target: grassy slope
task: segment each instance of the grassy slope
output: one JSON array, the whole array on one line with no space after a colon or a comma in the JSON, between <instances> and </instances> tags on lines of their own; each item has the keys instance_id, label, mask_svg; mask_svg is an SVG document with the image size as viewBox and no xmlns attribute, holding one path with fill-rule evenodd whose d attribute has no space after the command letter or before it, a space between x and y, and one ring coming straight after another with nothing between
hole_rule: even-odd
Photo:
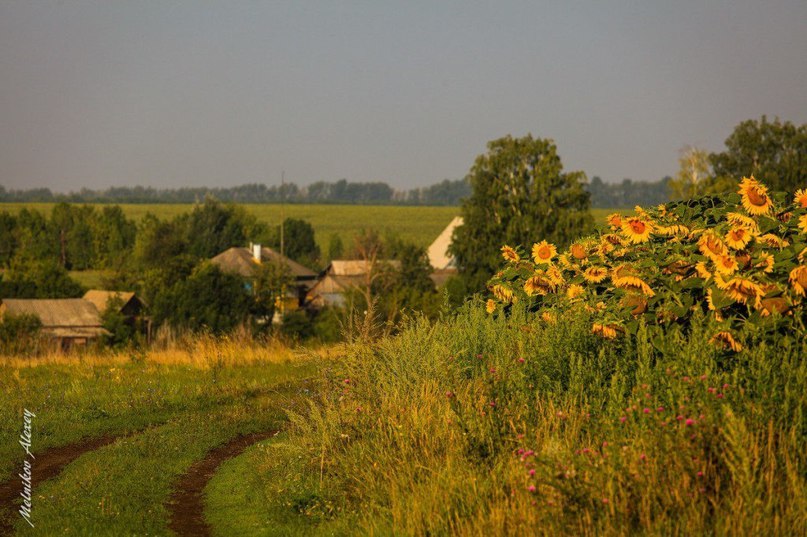
<instances>
[{"instance_id":1,"label":"grassy slope","mask_svg":"<svg viewBox=\"0 0 807 537\"><path fill-rule=\"evenodd\" d=\"M553 325L517 314L508 319L488 317L478 306L449 321L419 324L374 348L356 345L330 375L330 387L319 412L298 420L283 448L255 450L229 466L228 470L259 468L240 495L261 498L273 515L336 524L347 521L361 534L443 535L610 534L802 534L807 528L807 419L804 394L807 390L807 339L773 345L750 341L742 355L725 354L709 342L710 330L697 324L687 338L673 332L652 342L641 332L636 338L608 342L590 334L591 322L584 312L570 313ZM223 510L222 485L213 497Z\"/></svg>"}]
</instances>

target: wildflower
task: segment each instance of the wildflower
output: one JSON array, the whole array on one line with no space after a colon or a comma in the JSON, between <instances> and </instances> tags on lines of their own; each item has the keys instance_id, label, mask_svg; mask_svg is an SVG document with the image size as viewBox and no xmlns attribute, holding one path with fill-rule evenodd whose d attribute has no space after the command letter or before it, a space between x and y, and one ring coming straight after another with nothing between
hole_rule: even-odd
<instances>
[{"instance_id":1,"label":"wildflower","mask_svg":"<svg viewBox=\"0 0 807 537\"><path fill-rule=\"evenodd\" d=\"M450 399L454 397L455 396L454 392L450 391L446 391L445 396Z\"/></svg>"},{"instance_id":2,"label":"wildflower","mask_svg":"<svg viewBox=\"0 0 807 537\"><path fill-rule=\"evenodd\" d=\"M772 202L768 194L767 188L751 176L742 179L738 192L741 196L742 206L748 213L755 216L768 214L773 206Z\"/></svg>"},{"instance_id":3,"label":"wildflower","mask_svg":"<svg viewBox=\"0 0 807 537\"><path fill-rule=\"evenodd\" d=\"M520 261L520 257L516 251L510 246L505 245L501 247L502 257L507 261L512 263L516 263Z\"/></svg>"},{"instance_id":4,"label":"wildflower","mask_svg":"<svg viewBox=\"0 0 807 537\"><path fill-rule=\"evenodd\" d=\"M490 403L489 401L489 406L493 408L493 407L497 406L496 405L495 401L491 401Z\"/></svg>"},{"instance_id":5,"label":"wildflower","mask_svg":"<svg viewBox=\"0 0 807 537\"><path fill-rule=\"evenodd\" d=\"M643 411L644 414L648 414L651 413L651 409L649 408L644 408Z\"/></svg>"},{"instance_id":6,"label":"wildflower","mask_svg":"<svg viewBox=\"0 0 807 537\"><path fill-rule=\"evenodd\" d=\"M619 419L619 420L621 423L625 423L627 419L627 417L625 416L621 416Z\"/></svg>"},{"instance_id":7,"label":"wildflower","mask_svg":"<svg viewBox=\"0 0 807 537\"><path fill-rule=\"evenodd\" d=\"M665 410L663 406L658 406L660 407L657 407L656 411L659 412L664 412L664 410Z\"/></svg>"},{"instance_id":8,"label":"wildflower","mask_svg":"<svg viewBox=\"0 0 807 537\"><path fill-rule=\"evenodd\" d=\"M571 299L577 298L585 294L585 289L581 285L577 284L573 284L568 287L566 293L567 297Z\"/></svg>"},{"instance_id":9,"label":"wildflower","mask_svg":"<svg viewBox=\"0 0 807 537\"><path fill-rule=\"evenodd\" d=\"M807 189L799 189L795 192L794 203L795 205L801 208L807 208Z\"/></svg>"},{"instance_id":10,"label":"wildflower","mask_svg":"<svg viewBox=\"0 0 807 537\"><path fill-rule=\"evenodd\" d=\"M350 384L351 382L351 380L349 378L345 378L343 382L346 384Z\"/></svg>"},{"instance_id":11,"label":"wildflower","mask_svg":"<svg viewBox=\"0 0 807 537\"><path fill-rule=\"evenodd\" d=\"M604 504L608 504L609 502L610 501L606 498L602 498L602 503Z\"/></svg>"},{"instance_id":12,"label":"wildflower","mask_svg":"<svg viewBox=\"0 0 807 537\"><path fill-rule=\"evenodd\" d=\"M585 280L591 283L599 283L603 281L607 277L608 273L607 269L603 267L590 267L582 274Z\"/></svg>"},{"instance_id":13,"label":"wildflower","mask_svg":"<svg viewBox=\"0 0 807 537\"><path fill-rule=\"evenodd\" d=\"M703 471L698 471L697 473L697 477L702 477L704 475Z\"/></svg>"},{"instance_id":14,"label":"wildflower","mask_svg":"<svg viewBox=\"0 0 807 537\"><path fill-rule=\"evenodd\" d=\"M642 453L641 455L640 453L639 459L643 461L645 461L647 457L646 458L646 454Z\"/></svg>"},{"instance_id":15,"label":"wildflower","mask_svg":"<svg viewBox=\"0 0 807 537\"><path fill-rule=\"evenodd\" d=\"M687 418L685 421L685 425L687 426L691 426L695 424L696 423L695 420L691 419L692 418Z\"/></svg>"},{"instance_id":16,"label":"wildflower","mask_svg":"<svg viewBox=\"0 0 807 537\"><path fill-rule=\"evenodd\" d=\"M541 315L541 319L545 322L549 324L554 324L556 321L555 315L549 312L543 312Z\"/></svg>"},{"instance_id":17,"label":"wildflower","mask_svg":"<svg viewBox=\"0 0 807 537\"><path fill-rule=\"evenodd\" d=\"M627 221L622 223L621 229L631 242L636 244L646 242L649 240L650 235L653 230L653 226L648 220L641 217L631 217L627 219Z\"/></svg>"},{"instance_id":18,"label":"wildflower","mask_svg":"<svg viewBox=\"0 0 807 537\"><path fill-rule=\"evenodd\" d=\"M807 288L807 266L801 265L792 270L789 275L789 281L797 294L801 296L805 296Z\"/></svg>"},{"instance_id":19,"label":"wildflower","mask_svg":"<svg viewBox=\"0 0 807 537\"><path fill-rule=\"evenodd\" d=\"M488 299L486 303L486 310L488 314L492 314L495 310L496 308L496 304L493 299Z\"/></svg>"},{"instance_id":20,"label":"wildflower","mask_svg":"<svg viewBox=\"0 0 807 537\"><path fill-rule=\"evenodd\" d=\"M555 246L545 241L533 244L532 253L533 259L536 264L549 264L553 258L557 255L557 250Z\"/></svg>"},{"instance_id":21,"label":"wildflower","mask_svg":"<svg viewBox=\"0 0 807 537\"><path fill-rule=\"evenodd\" d=\"M528 473L530 476L534 476L536 472L535 469L530 469Z\"/></svg>"},{"instance_id":22,"label":"wildflower","mask_svg":"<svg viewBox=\"0 0 807 537\"><path fill-rule=\"evenodd\" d=\"M525 361L526 360L522 357L520 357L519 359L518 357L518 362L523 364Z\"/></svg>"},{"instance_id":23,"label":"wildflower","mask_svg":"<svg viewBox=\"0 0 807 537\"><path fill-rule=\"evenodd\" d=\"M727 331L720 331L713 336L708 342L719 345L726 349L729 349L735 352L739 352L744 348L741 344L735 340L731 333Z\"/></svg>"},{"instance_id":24,"label":"wildflower","mask_svg":"<svg viewBox=\"0 0 807 537\"><path fill-rule=\"evenodd\" d=\"M726 245L733 249L738 250L743 249L750 241L752 237L751 231L743 227L732 227L727 233L724 238Z\"/></svg>"},{"instance_id":25,"label":"wildflower","mask_svg":"<svg viewBox=\"0 0 807 537\"><path fill-rule=\"evenodd\" d=\"M529 485L528 490L528 491L532 493L536 491L536 489L535 485Z\"/></svg>"}]
</instances>

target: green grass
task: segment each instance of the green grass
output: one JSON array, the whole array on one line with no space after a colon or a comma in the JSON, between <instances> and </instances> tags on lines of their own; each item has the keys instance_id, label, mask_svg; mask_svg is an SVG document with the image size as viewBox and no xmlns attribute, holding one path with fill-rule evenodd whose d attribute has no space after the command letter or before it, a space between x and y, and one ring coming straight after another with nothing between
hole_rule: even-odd
<instances>
[{"instance_id":1,"label":"green grass","mask_svg":"<svg viewBox=\"0 0 807 537\"><path fill-rule=\"evenodd\" d=\"M172 482L207 451L237 435L281 427L286 419L286 410L297 407L303 393L301 381L317 373L319 361L272 348L227 340L217 341L201 338L187 351L155 351L143 356L55 356L42 358L42 363L19 359L0 359L0 481L9 478L21 463L23 451L15 440L21 429L24 407L37 414L33 424L33 449L37 452L105 434L135 433L130 436L79 457L57 477L35 488L33 535L50 535L66 532L82 535L168 535L165 501L170 497ZM18 531L29 530L20 516L15 522Z\"/></svg>"}]
</instances>

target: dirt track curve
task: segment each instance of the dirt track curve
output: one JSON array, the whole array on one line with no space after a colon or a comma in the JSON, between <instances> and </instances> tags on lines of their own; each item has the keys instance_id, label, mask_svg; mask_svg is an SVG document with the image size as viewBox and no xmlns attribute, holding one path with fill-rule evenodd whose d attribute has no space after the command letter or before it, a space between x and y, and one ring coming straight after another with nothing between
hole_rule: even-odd
<instances>
[{"instance_id":1,"label":"dirt track curve","mask_svg":"<svg viewBox=\"0 0 807 537\"><path fill-rule=\"evenodd\" d=\"M39 484L60 474L64 467L85 453L95 450L112 443L127 434L107 435L49 449L35 455L32 471L32 489L36 489ZM13 534L14 516L18 509L15 501L20 498L22 487L21 479L16 475L20 473L16 469L11 479L0 483L0 535L9 535Z\"/></svg>"},{"instance_id":2,"label":"dirt track curve","mask_svg":"<svg viewBox=\"0 0 807 537\"><path fill-rule=\"evenodd\" d=\"M181 536L205 537L211 535L210 528L204 518L203 492L207 484L223 462L240 454L247 448L253 444L271 437L277 434L278 430L272 430L239 436L222 445L211 450L203 459L196 461L176 483L174 489L175 490L166 506L170 515L169 528Z\"/></svg>"}]
</instances>

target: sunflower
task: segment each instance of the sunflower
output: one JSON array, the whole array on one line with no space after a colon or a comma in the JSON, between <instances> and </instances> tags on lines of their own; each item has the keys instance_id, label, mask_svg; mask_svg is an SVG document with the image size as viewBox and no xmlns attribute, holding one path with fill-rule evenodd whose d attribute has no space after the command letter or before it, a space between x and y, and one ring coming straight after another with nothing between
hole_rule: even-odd
<instances>
[{"instance_id":1,"label":"sunflower","mask_svg":"<svg viewBox=\"0 0 807 537\"><path fill-rule=\"evenodd\" d=\"M635 275L636 273L629 267L625 265L622 265L613 270L611 277L614 286L624 289L629 290L639 291L649 297L655 296L655 293L645 281Z\"/></svg>"},{"instance_id":2,"label":"sunflower","mask_svg":"<svg viewBox=\"0 0 807 537\"><path fill-rule=\"evenodd\" d=\"M737 250L743 249L750 241L753 235L751 231L744 227L732 227L727 233L724 238L725 244L731 248Z\"/></svg>"},{"instance_id":3,"label":"sunflower","mask_svg":"<svg viewBox=\"0 0 807 537\"><path fill-rule=\"evenodd\" d=\"M612 213L606 217L606 222L608 223L612 230L616 230L622 227L622 218L620 214L616 213Z\"/></svg>"},{"instance_id":4,"label":"sunflower","mask_svg":"<svg viewBox=\"0 0 807 537\"><path fill-rule=\"evenodd\" d=\"M562 285L565 281L561 272L556 266L550 266L545 272L548 279L556 286Z\"/></svg>"},{"instance_id":5,"label":"sunflower","mask_svg":"<svg viewBox=\"0 0 807 537\"><path fill-rule=\"evenodd\" d=\"M778 248L782 249L787 247L790 245L789 241L781 238L776 235L768 233L759 237L757 240L763 244L769 247Z\"/></svg>"},{"instance_id":6,"label":"sunflower","mask_svg":"<svg viewBox=\"0 0 807 537\"><path fill-rule=\"evenodd\" d=\"M786 315L790 309L790 305L784 296L775 296L773 297L768 297L761 299L760 308L762 317L766 317L772 314Z\"/></svg>"},{"instance_id":7,"label":"sunflower","mask_svg":"<svg viewBox=\"0 0 807 537\"><path fill-rule=\"evenodd\" d=\"M795 205L801 208L807 208L807 189L799 189L795 192L794 203Z\"/></svg>"},{"instance_id":8,"label":"sunflower","mask_svg":"<svg viewBox=\"0 0 807 537\"><path fill-rule=\"evenodd\" d=\"M727 221L731 224L736 227L745 227L752 230L757 230L757 225L756 221L752 218L737 212L728 212L725 216Z\"/></svg>"},{"instance_id":9,"label":"sunflower","mask_svg":"<svg viewBox=\"0 0 807 537\"><path fill-rule=\"evenodd\" d=\"M486 310L488 314L492 314L495 310L496 308L496 304L493 299L488 299L486 303Z\"/></svg>"},{"instance_id":10,"label":"sunflower","mask_svg":"<svg viewBox=\"0 0 807 537\"><path fill-rule=\"evenodd\" d=\"M775 262L773 255L763 252L760 256L760 262L755 265L755 268L761 268L764 273L769 273L773 271Z\"/></svg>"},{"instance_id":11,"label":"sunflower","mask_svg":"<svg viewBox=\"0 0 807 537\"><path fill-rule=\"evenodd\" d=\"M495 297L500 301L508 303L513 301L514 295L513 290L500 284L496 284L492 286L491 290Z\"/></svg>"},{"instance_id":12,"label":"sunflower","mask_svg":"<svg viewBox=\"0 0 807 537\"><path fill-rule=\"evenodd\" d=\"M798 227L803 233L807 233L807 214L800 216L798 223Z\"/></svg>"},{"instance_id":13,"label":"sunflower","mask_svg":"<svg viewBox=\"0 0 807 537\"><path fill-rule=\"evenodd\" d=\"M555 246L546 241L542 241L539 243L535 243L532 248L532 254L535 264L549 264L553 258L557 255L557 250Z\"/></svg>"},{"instance_id":14,"label":"sunflower","mask_svg":"<svg viewBox=\"0 0 807 537\"><path fill-rule=\"evenodd\" d=\"M799 295L804 297L807 292L807 266L801 265L792 270L789 275L789 281L793 287L794 291Z\"/></svg>"},{"instance_id":15,"label":"sunflower","mask_svg":"<svg viewBox=\"0 0 807 537\"><path fill-rule=\"evenodd\" d=\"M744 348L741 344L735 340L731 333L727 331L720 331L713 336L709 341L711 343L723 347L724 349L731 350L735 352L739 352Z\"/></svg>"},{"instance_id":16,"label":"sunflower","mask_svg":"<svg viewBox=\"0 0 807 537\"><path fill-rule=\"evenodd\" d=\"M701 253L710 259L714 260L718 257L726 255L728 253L725 245L720 238L716 236L713 232L709 231L702 235L698 242L698 246Z\"/></svg>"},{"instance_id":17,"label":"sunflower","mask_svg":"<svg viewBox=\"0 0 807 537\"><path fill-rule=\"evenodd\" d=\"M603 281L608 275L608 270L603 267L589 267L583 274L584 279L588 282L593 283L599 283Z\"/></svg>"},{"instance_id":18,"label":"sunflower","mask_svg":"<svg viewBox=\"0 0 807 537\"><path fill-rule=\"evenodd\" d=\"M578 260L583 260L587 258L587 254L586 249L581 243L573 243L569 249L569 251L574 258Z\"/></svg>"},{"instance_id":19,"label":"sunflower","mask_svg":"<svg viewBox=\"0 0 807 537\"><path fill-rule=\"evenodd\" d=\"M751 302L757 306L761 298L765 293L759 284L747 278L739 277L735 277L727 281L723 281L716 278L719 287L732 299L745 304Z\"/></svg>"},{"instance_id":20,"label":"sunflower","mask_svg":"<svg viewBox=\"0 0 807 537\"><path fill-rule=\"evenodd\" d=\"M701 279L708 280L712 277L712 273L708 269L706 265L702 260L695 265L695 269L698 275Z\"/></svg>"},{"instance_id":21,"label":"sunflower","mask_svg":"<svg viewBox=\"0 0 807 537\"><path fill-rule=\"evenodd\" d=\"M617 336L616 325L606 325L599 323L593 323L591 333L597 335L598 335L606 339L615 339Z\"/></svg>"},{"instance_id":22,"label":"sunflower","mask_svg":"<svg viewBox=\"0 0 807 537\"><path fill-rule=\"evenodd\" d=\"M566 291L566 296L571 299L577 298L585 294L585 289L581 285L577 284L571 284Z\"/></svg>"},{"instance_id":23,"label":"sunflower","mask_svg":"<svg viewBox=\"0 0 807 537\"><path fill-rule=\"evenodd\" d=\"M501 249L502 257L507 261L511 263L517 263L520 261L520 257L516 251L512 247L505 245Z\"/></svg>"},{"instance_id":24,"label":"sunflower","mask_svg":"<svg viewBox=\"0 0 807 537\"><path fill-rule=\"evenodd\" d=\"M738 192L741 196L742 205L747 212L752 215L765 215L769 213L773 205L768 193L767 188L752 177L747 177L742 179Z\"/></svg>"},{"instance_id":25,"label":"sunflower","mask_svg":"<svg viewBox=\"0 0 807 537\"><path fill-rule=\"evenodd\" d=\"M648 219L640 217L630 217L622 224L621 228L623 232L632 243L636 244L645 242L649 240L650 235L653 230L653 226Z\"/></svg>"},{"instance_id":26,"label":"sunflower","mask_svg":"<svg viewBox=\"0 0 807 537\"><path fill-rule=\"evenodd\" d=\"M721 256L718 256L714 259L715 267L718 272L722 274L729 275L733 274L738 268L738 264L736 258L730 255L725 255Z\"/></svg>"},{"instance_id":27,"label":"sunflower","mask_svg":"<svg viewBox=\"0 0 807 537\"><path fill-rule=\"evenodd\" d=\"M673 225L662 227L656 227L655 232L661 235L666 236L682 236L687 235L690 231L688 227L684 225L680 224L671 224Z\"/></svg>"},{"instance_id":28,"label":"sunflower","mask_svg":"<svg viewBox=\"0 0 807 537\"><path fill-rule=\"evenodd\" d=\"M527 279L524 285L524 290L528 296L541 295L545 295L555 290L555 285L544 273L537 273Z\"/></svg>"}]
</instances>

